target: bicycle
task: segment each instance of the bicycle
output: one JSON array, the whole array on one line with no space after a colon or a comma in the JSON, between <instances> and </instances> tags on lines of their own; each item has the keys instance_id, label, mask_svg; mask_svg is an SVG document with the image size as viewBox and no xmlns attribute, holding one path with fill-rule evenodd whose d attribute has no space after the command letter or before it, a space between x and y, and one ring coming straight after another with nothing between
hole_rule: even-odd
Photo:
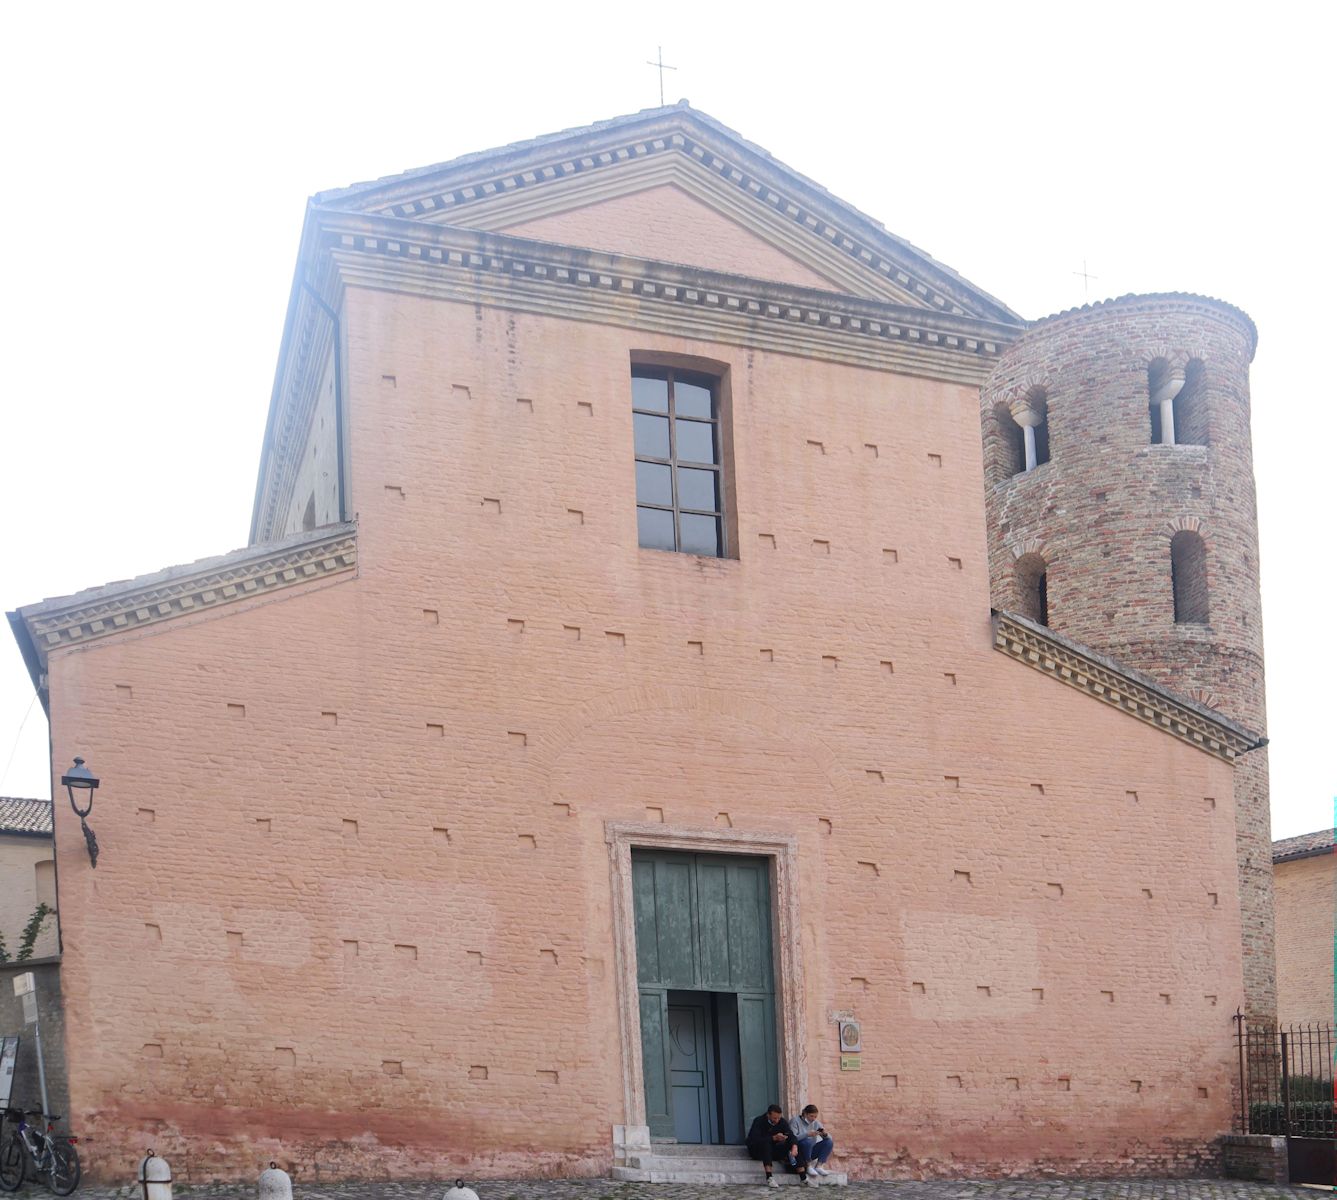
<instances>
[{"instance_id":1,"label":"bicycle","mask_svg":"<svg viewBox=\"0 0 1337 1200\"><path fill-rule=\"evenodd\" d=\"M17 1191L27 1178L43 1179L52 1193L58 1196L68 1196L77 1188L81 1174L81 1166L76 1148L77 1138L59 1135L53 1132L55 1122L61 1120L60 1116L45 1114L38 1110L3 1109L3 1117L14 1124L0 1147L0 1189L10 1192ZM45 1129L27 1124L27 1117L43 1118Z\"/></svg>"}]
</instances>

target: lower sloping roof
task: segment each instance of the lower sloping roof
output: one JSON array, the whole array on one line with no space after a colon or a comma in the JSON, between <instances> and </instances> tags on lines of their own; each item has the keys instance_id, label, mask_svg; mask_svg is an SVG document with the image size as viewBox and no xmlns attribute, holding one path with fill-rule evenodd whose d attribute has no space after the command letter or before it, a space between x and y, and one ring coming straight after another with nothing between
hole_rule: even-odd
<instances>
[{"instance_id":1,"label":"lower sloping roof","mask_svg":"<svg viewBox=\"0 0 1337 1200\"><path fill-rule=\"evenodd\" d=\"M0 797L0 835L11 834L34 837L51 837L53 829L51 801L33 798Z\"/></svg>"},{"instance_id":2,"label":"lower sloping roof","mask_svg":"<svg viewBox=\"0 0 1337 1200\"><path fill-rule=\"evenodd\" d=\"M1272 842L1272 861L1276 863L1315 856L1326 853L1337 851L1337 828L1316 831Z\"/></svg>"}]
</instances>

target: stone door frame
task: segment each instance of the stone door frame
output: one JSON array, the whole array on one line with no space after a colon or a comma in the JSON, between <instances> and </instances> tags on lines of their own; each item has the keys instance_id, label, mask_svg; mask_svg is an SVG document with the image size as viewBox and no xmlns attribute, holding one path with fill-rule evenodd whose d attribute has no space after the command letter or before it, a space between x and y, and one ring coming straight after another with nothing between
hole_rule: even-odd
<instances>
[{"instance_id":1,"label":"stone door frame","mask_svg":"<svg viewBox=\"0 0 1337 1200\"><path fill-rule=\"evenodd\" d=\"M623 1086L623 1125L614 1126L615 1149L649 1147L641 1044L632 871L632 848L767 858L770 862L772 942L775 949L776 1047L782 1102L795 1109L807 1093L806 1038L802 999L805 994L801 958L798 952L797 839L791 835L737 830L675 826L656 823L606 821L604 837L609 847L615 967Z\"/></svg>"}]
</instances>

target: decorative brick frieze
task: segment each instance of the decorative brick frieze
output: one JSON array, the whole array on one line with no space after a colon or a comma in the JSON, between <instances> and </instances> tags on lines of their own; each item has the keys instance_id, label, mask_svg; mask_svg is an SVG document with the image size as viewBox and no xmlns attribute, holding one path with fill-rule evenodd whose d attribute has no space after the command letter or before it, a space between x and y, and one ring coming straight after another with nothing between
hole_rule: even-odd
<instances>
[{"instance_id":1,"label":"decorative brick frieze","mask_svg":"<svg viewBox=\"0 0 1337 1200\"><path fill-rule=\"evenodd\" d=\"M993 615L994 647L1000 651L1123 712L1229 762L1264 743L1257 735L1192 700L1178 697L1126 668L1019 615L995 611Z\"/></svg>"},{"instance_id":2,"label":"decorative brick frieze","mask_svg":"<svg viewBox=\"0 0 1337 1200\"><path fill-rule=\"evenodd\" d=\"M322 528L275 545L258 546L66 597L44 601L19 610L19 614L44 665L49 652L138 629L186 615L214 610L239 601L271 595L284 589L353 572L357 565L356 527L346 524Z\"/></svg>"},{"instance_id":3,"label":"decorative brick frieze","mask_svg":"<svg viewBox=\"0 0 1337 1200\"><path fill-rule=\"evenodd\" d=\"M978 385L992 370L999 350L1021 331L1016 326L670 264L448 226L433 226L392 218L319 213L321 248L333 256L343 283L473 303L480 300L526 311L678 334Z\"/></svg>"}]
</instances>

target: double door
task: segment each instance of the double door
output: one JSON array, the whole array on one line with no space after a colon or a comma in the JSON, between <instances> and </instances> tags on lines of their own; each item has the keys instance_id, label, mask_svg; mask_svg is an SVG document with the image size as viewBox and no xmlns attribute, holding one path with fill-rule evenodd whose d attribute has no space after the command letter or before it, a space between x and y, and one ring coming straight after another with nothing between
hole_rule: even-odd
<instances>
[{"instance_id":1,"label":"double door","mask_svg":"<svg viewBox=\"0 0 1337 1200\"><path fill-rule=\"evenodd\" d=\"M769 866L765 859L663 852L632 853L642 1057L648 1121L652 1137L695 1143L741 1143L749 1117L761 1112L778 1094Z\"/></svg>"}]
</instances>

